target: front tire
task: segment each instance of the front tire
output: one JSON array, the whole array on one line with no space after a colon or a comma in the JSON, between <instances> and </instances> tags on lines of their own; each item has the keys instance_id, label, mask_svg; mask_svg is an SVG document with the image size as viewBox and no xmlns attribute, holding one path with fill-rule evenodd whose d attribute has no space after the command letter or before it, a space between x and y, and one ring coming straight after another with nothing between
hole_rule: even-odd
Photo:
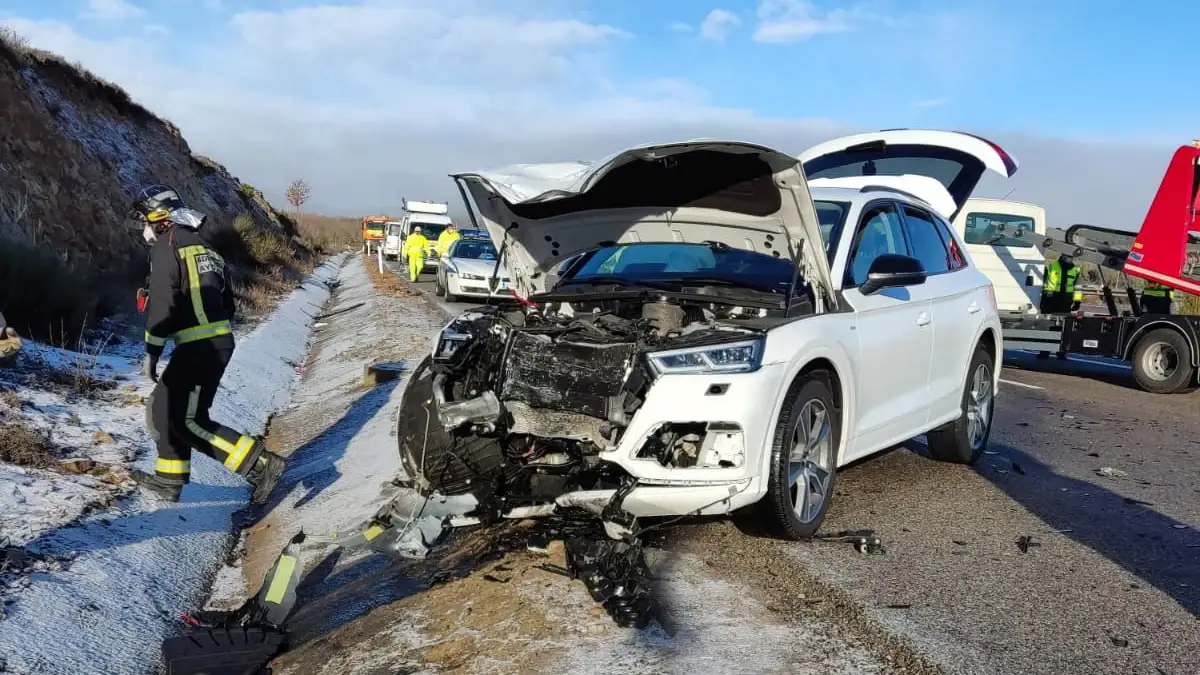
<instances>
[{"instance_id":1,"label":"front tire","mask_svg":"<svg viewBox=\"0 0 1200 675\"><path fill-rule=\"evenodd\" d=\"M440 276L435 278L435 286L434 291L435 295L440 297L445 295L445 289L442 285Z\"/></svg>"},{"instance_id":2,"label":"front tire","mask_svg":"<svg viewBox=\"0 0 1200 675\"><path fill-rule=\"evenodd\" d=\"M994 415L994 358L981 346L977 346L968 369L962 397L962 415L957 419L929 432L927 436L927 446L932 457L936 460L950 463L973 464L983 455L990 437Z\"/></svg>"},{"instance_id":3,"label":"front tire","mask_svg":"<svg viewBox=\"0 0 1200 675\"><path fill-rule=\"evenodd\" d=\"M840 410L834 397L829 373L817 370L805 378L777 423L773 445L767 495L760 504L774 531L783 538L795 540L811 538L819 529L831 502L835 485L841 427Z\"/></svg>"}]
</instances>

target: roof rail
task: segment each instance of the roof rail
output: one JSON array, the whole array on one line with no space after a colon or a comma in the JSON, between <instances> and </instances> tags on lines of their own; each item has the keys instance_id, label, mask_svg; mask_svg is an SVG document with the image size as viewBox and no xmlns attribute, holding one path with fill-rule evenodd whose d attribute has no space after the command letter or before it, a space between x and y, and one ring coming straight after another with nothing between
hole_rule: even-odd
<instances>
[{"instance_id":1,"label":"roof rail","mask_svg":"<svg viewBox=\"0 0 1200 675\"><path fill-rule=\"evenodd\" d=\"M923 204L928 204L929 202L923 198L910 192L894 187L882 185L865 185L858 191L861 193L876 191L883 191L890 192L906 196L915 199Z\"/></svg>"}]
</instances>

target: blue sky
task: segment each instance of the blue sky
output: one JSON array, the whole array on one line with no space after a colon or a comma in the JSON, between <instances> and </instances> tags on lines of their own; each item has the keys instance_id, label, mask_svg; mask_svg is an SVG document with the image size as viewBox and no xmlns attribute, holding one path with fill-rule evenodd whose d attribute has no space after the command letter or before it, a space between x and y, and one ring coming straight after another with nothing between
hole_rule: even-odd
<instances>
[{"instance_id":1,"label":"blue sky","mask_svg":"<svg viewBox=\"0 0 1200 675\"><path fill-rule=\"evenodd\" d=\"M1192 139L1200 95L1192 82L1194 49L1178 27L1200 26L1200 3L1162 0L724 0L6 0L0 17L39 46L64 54L127 88L140 101L180 125L192 145L276 191L298 171L318 182L315 200L331 209L384 206L400 184L442 196L445 171L498 163L567 159L604 154L627 143L695 136L735 135L796 151L841 131L904 126L956 128L1012 139L1024 164L1015 186L1044 202L1077 200L1103 182L1134 185L1129 214L1142 211L1172 147ZM1106 157L1116 167L1091 167L1062 188L1035 185L1076 164L1104 163Z\"/></svg>"}]
</instances>

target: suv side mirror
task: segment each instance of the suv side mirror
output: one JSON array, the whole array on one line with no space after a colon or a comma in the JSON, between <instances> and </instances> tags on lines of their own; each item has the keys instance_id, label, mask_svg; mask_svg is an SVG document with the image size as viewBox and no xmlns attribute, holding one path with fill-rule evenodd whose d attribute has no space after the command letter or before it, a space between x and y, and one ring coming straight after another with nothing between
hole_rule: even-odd
<instances>
[{"instance_id":1,"label":"suv side mirror","mask_svg":"<svg viewBox=\"0 0 1200 675\"><path fill-rule=\"evenodd\" d=\"M927 274L921 262L915 258L909 256L897 254L884 254L877 257L870 266L867 279L859 288L860 292L865 295L869 295L885 288L902 287L923 284L926 280Z\"/></svg>"}]
</instances>

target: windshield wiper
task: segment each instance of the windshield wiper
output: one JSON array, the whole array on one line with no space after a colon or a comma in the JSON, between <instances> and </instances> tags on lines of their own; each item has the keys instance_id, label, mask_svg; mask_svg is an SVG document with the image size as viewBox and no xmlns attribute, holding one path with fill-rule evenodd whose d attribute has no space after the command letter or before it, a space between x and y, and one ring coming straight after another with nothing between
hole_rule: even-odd
<instances>
[{"instance_id":1,"label":"windshield wiper","mask_svg":"<svg viewBox=\"0 0 1200 675\"><path fill-rule=\"evenodd\" d=\"M653 281L635 280L615 275L599 275L581 278L569 279L559 284L559 287L575 285L617 285L635 288L639 287L670 291L678 289L678 283L662 283L657 280Z\"/></svg>"},{"instance_id":2,"label":"windshield wiper","mask_svg":"<svg viewBox=\"0 0 1200 675\"><path fill-rule=\"evenodd\" d=\"M687 276L673 279L669 279L669 281L689 286L696 285L708 285L738 287L768 293L780 294L780 291L770 286L739 281L721 277Z\"/></svg>"}]
</instances>

